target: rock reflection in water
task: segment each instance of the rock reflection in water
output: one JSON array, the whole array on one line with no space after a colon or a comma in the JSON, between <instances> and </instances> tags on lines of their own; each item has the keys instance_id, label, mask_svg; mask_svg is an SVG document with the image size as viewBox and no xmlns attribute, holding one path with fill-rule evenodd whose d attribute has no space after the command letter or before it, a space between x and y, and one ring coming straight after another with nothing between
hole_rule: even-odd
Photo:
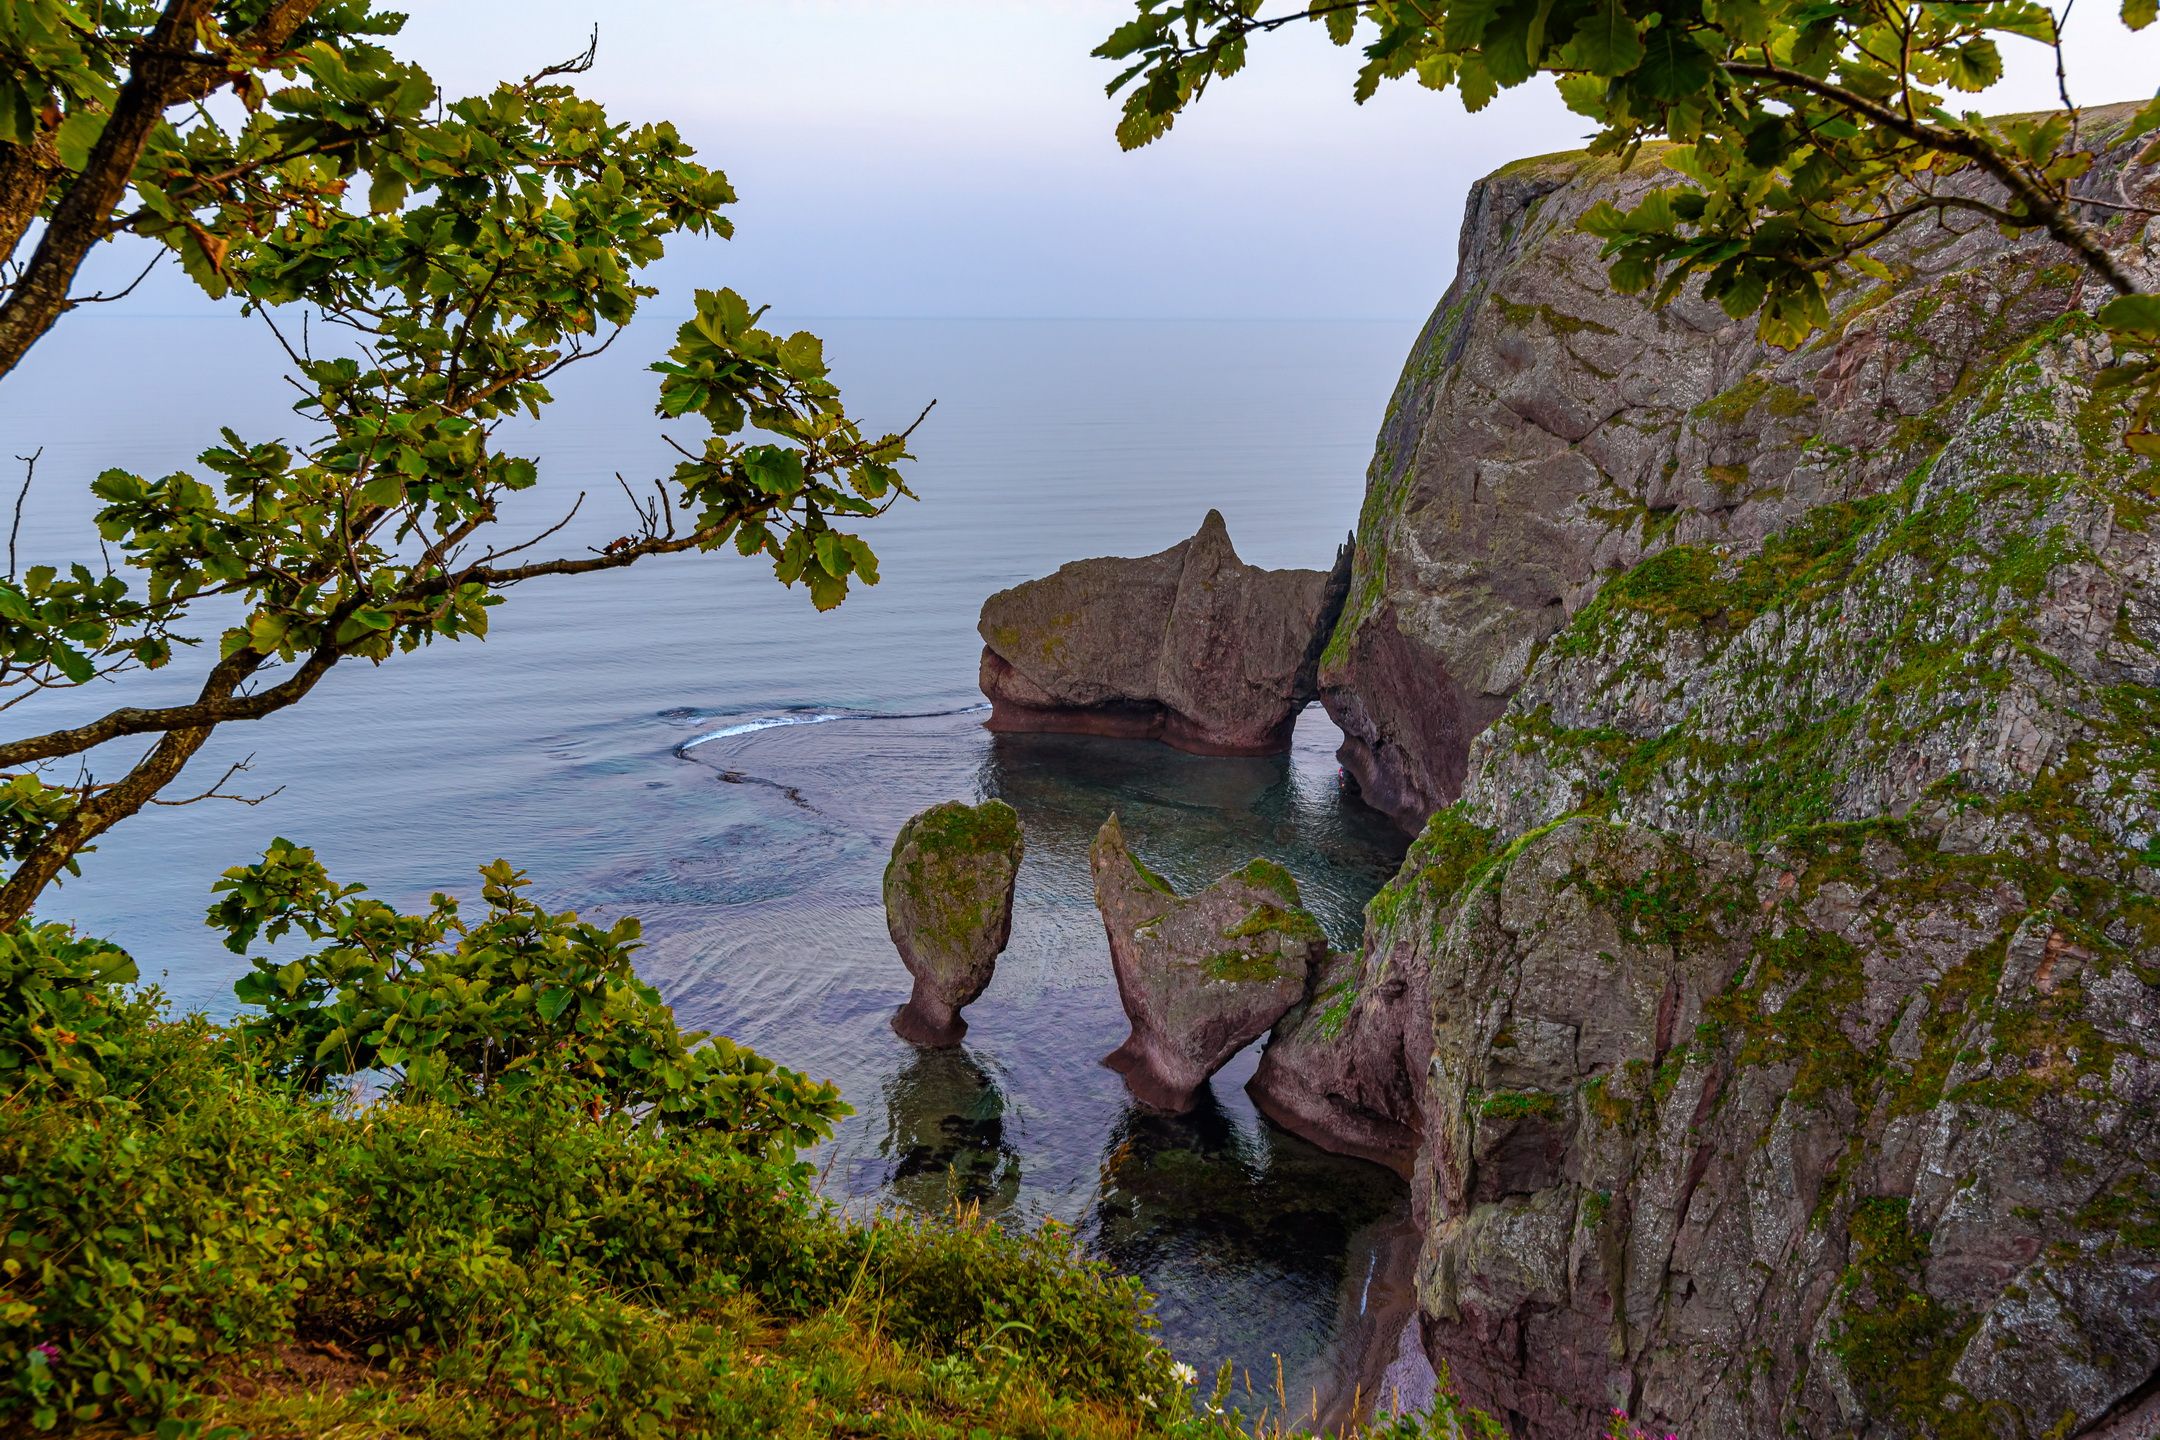
<instances>
[{"instance_id":1,"label":"rock reflection in water","mask_svg":"<svg viewBox=\"0 0 2160 1440\"><path fill-rule=\"evenodd\" d=\"M983 794L1005 799L1021 812L1029 832L1030 855L1046 859L1037 881L1062 899L1093 901L1087 859L1089 843L1113 809L1150 864L1182 893L1192 893L1260 854L1286 864L1297 874L1307 904L1338 948L1351 948L1362 932L1363 906L1399 866L1405 843L1389 822L1346 793L1328 752L1303 753L1333 733L1331 727L1299 731L1300 754L1253 758L1198 758L1162 746L1066 735L1009 734L992 736L977 781Z\"/></svg>"},{"instance_id":2,"label":"rock reflection in water","mask_svg":"<svg viewBox=\"0 0 2160 1440\"><path fill-rule=\"evenodd\" d=\"M890 1194L903 1205L924 1213L944 1212L957 1203L976 1206L993 1218L1011 1210L1020 1193L1022 1170L1020 1155L1006 1137L1006 1096L992 1074L961 1046L935 1049L918 1049L884 1086L887 1126L879 1151L893 1163L885 1183Z\"/></svg>"},{"instance_id":3,"label":"rock reflection in water","mask_svg":"<svg viewBox=\"0 0 2160 1440\"><path fill-rule=\"evenodd\" d=\"M1136 1105L1128 1109L1105 1145L1093 1225L1095 1251L1154 1290L1165 1328L1181 1336L1183 1356L1204 1368L1228 1358L1252 1367L1279 1353L1287 1374L1324 1387L1333 1357L1328 1353L1349 1272L1366 1268L1361 1248L1373 1232L1401 1213L1405 1200L1402 1180L1383 1168L1333 1156L1263 1123L1252 1128L1233 1119L1210 1092L1192 1113L1172 1118Z\"/></svg>"}]
</instances>

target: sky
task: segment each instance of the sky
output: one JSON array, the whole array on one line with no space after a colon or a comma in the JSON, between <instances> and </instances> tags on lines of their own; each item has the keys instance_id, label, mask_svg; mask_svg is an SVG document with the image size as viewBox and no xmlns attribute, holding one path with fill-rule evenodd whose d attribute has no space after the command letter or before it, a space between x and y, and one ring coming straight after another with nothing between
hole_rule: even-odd
<instances>
[{"instance_id":1,"label":"sky","mask_svg":"<svg viewBox=\"0 0 2160 1440\"><path fill-rule=\"evenodd\" d=\"M599 21L598 66L578 82L622 119L671 119L740 192L734 241L678 245L663 275L665 307L697 285L729 284L785 316L1409 319L1429 312L1452 274L1464 195L1475 178L1514 158L1576 147L1586 132L1541 78L1469 116L1456 99L1398 81L1362 108L1348 94L1359 57L1300 24L1256 45L1248 71L1215 91L1154 147L1126 155L1111 136L1116 110L1101 88L1114 70L1087 53L1131 8L1127 0L414 0L399 51L427 65L452 94L476 92L576 53ZM2137 97L2160 83L2160 25L2133 37L2103 4L2088 4L2070 23L2072 94L2083 104ZM2053 65L2045 48L2011 40L2010 76L1979 104L1997 113L2055 104ZM180 284L143 298L162 309L186 302Z\"/></svg>"}]
</instances>

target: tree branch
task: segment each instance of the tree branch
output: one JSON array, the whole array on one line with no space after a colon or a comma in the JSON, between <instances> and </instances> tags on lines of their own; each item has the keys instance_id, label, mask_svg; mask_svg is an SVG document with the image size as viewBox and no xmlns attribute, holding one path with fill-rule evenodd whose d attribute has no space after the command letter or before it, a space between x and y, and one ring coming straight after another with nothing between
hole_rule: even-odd
<instances>
[{"instance_id":1,"label":"tree branch","mask_svg":"<svg viewBox=\"0 0 2160 1440\"><path fill-rule=\"evenodd\" d=\"M229 66L218 57L195 50L198 32L212 20L213 0L168 0L154 27L132 53L130 73L116 97L110 118L92 146L83 167L54 208L29 263L0 310L0 377L6 377L66 309L75 277L91 246L104 236L149 138L168 108L188 100L204 98L229 77ZM322 0L279 0L259 24L239 38L234 49L259 61L283 47ZM60 172L56 164L42 176L48 188Z\"/></svg>"},{"instance_id":2,"label":"tree branch","mask_svg":"<svg viewBox=\"0 0 2160 1440\"><path fill-rule=\"evenodd\" d=\"M1730 75L1789 87L1828 101L1901 137L1967 160L2003 184L2030 217L2033 228L2042 228L2072 251L2086 266L2122 295L2138 294L2138 286L2091 230L2070 213L2066 202L2052 195L1990 145L1970 134L1908 119L1896 109L1829 81L1818 79L1771 62L1725 61L1722 68Z\"/></svg>"}]
</instances>

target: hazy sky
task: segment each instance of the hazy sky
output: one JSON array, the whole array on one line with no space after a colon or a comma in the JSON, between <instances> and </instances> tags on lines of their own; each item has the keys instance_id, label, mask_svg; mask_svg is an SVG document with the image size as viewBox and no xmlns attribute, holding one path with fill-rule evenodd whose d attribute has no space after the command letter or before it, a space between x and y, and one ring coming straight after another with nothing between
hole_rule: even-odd
<instances>
[{"instance_id":1,"label":"hazy sky","mask_svg":"<svg viewBox=\"0 0 2160 1440\"><path fill-rule=\"evenodd\" d=\"M478 90L576 52L595 18L602 28L598 67L581 83L623 118L672 118L741 192L735 241L671 257L668 292L724 282L791 315L1410 317L1429 311L1451 274L1464 192L1472 179L1513 158L1578 145L1584 127L1539 80L1472 117L1454 100L1398 82L1361 108L1347 94L1357 59L1301 25L1256 47L1252 65L1148 150L1123 155L1111 135L1114 107L1101 91L1112 69L1087 53L1131 7L1123 0L416 0L401 50L428 65L453 94ZM2160 27L2131 37L2102 0L2072 21L2074 94L2085 104L2149 94L2160 79ZM2054 81L2044 48L2013 40L2012 77L1983 103L1997 112L2053 104Z\"/></svg>"}]
</instances>

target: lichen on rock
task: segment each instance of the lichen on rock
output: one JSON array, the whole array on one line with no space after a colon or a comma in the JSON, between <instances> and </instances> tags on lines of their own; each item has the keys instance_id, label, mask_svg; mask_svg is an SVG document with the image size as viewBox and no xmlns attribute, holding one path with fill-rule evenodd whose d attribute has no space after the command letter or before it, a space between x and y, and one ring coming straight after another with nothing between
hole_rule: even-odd
<instances>
[{"instance_id":1,"label":"lichen on rock","mask_svg":"<svg viewBox=\"0 0 2160 1440\"><path fill-rule=\"evenodd\" d=\"M1875 252L1895 283L1850 282L1832 298L1832 327L1789 354L1761 343L1752 326L1687 293L1660 310L1609 287L1597 240L1575 226L1600 201L1626 207L1671 179L1655 146L1626 171L1593 156L1550 156L1508 167L1472 188L1461 233L1457 276L1410 352L1371 460L1343 616L1321 657L1320 695L1345 735L1340 759L1369 801L1411 830L1461 792L1473 739L1504 712L1541 650L1614 575L1672 546L1753 550L1818 506L1884 494L1944 442L2004 354L2066 311L2098 300L2043 235L2007 239L1979 220L1910 228ZM2089 136L2121 130L2134 106L2088 110ZM2118 150L2094 177L2109 184L2128 159Z\"/></svg>"},{"instance_id":2,"label":"lichen on rock","mask_svg":"<svg viewBox=\"0 0 2160 1440\"><path fill-rule=\"evenodd\" d=\"M1009 941L1017 875L1025 842L1016 810L994 798L974 807L958 801L941 802L908 819L896 837L882 885L889 932L915 982L910 998L893 1016L894 1030L913 1043L934 1047L958 1043L968 1028L959 1011L980 996L993 977L996 959Z\"/></svg>"},{"instance_id":3,"label":"lichen on rock","mask_svg":"<svg viewBox=\"0 0 2160 1440\"><path fill-rule=\"evenodd\" d=\"M1132 1026L1129 1038L1104 1062L1122 1073L1136 1098L1157 1109L1179 1113L1190 1108L1211 1076L1306 996L1309 978L1327 957L1326 939L1316 919L1302 907L1295 879L1277 863L1258 859L1189 897L1181 897L1132 853L1115 814L1105 822L1089 851L1097 904L1104 920L1121 1001Z\"/></svg>"},{"instance_id":4,"label":"lichen on rock","mask_svg":"<svg viewBox=\"0 0 2160 1440\"><path fill-rule=\"evenodd\" d=\"M1409 1168L1424 1245L1417 1276L1426 1348L1468 1398L1537 1440L1595 1434L1614 1405L1662 1434L1903 1437L2134 1436L2160 1420L2160 470L2122 448L2123 401L2076 279L2038 242L1956 227L1883 252L1896 283L1848 291L1830 334L1783 356L1684 299L1663 313L1604 291L1572 216L1651 180L1558 158L1487 181L1473 197L1461 278L1414 355L1374 461L1349 604L1321 677L1349 738L1344 762L1370 796L1424 829L1399 876L1370 904L1361 954L1334 960L1273 1036L1252 1089L1268 1115L1321 1143ZM2129 223L2110 233L2134 265L2152 268Z\"/></svg>"}]
</instances>

